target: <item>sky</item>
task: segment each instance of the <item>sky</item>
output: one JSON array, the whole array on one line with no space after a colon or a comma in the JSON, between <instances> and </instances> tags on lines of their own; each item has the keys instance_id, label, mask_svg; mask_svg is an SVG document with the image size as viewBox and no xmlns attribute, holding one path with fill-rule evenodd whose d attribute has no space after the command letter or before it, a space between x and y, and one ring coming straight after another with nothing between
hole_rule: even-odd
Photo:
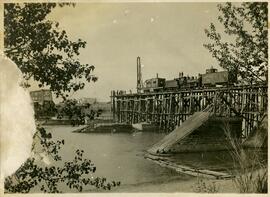
<instances>
[{"instance_id":1,"label":"sky","mask_svg":"<svg viewBox=\"0 0 270 197\"><path fill-rule=\"evenodd\" d=\"M134 93L136 89L136 59L139 55L143 66L142 71L143 80L155 77L157 72L160 76L169 79L177 77L179 72L184 72L185 75L196 76L200 73L204 73L206 69L212 66L220 69L217 62L203 45L209 42L209 38L205 35L204 30L212 22L217 25L217 29L221 28L218 24L217 18L219 14L216 3L79 3L74 7L69 7L57 8L49 15L49 19L60 22L60 28L65 29L70 38L76 40L80 38L87 42L86 48L81 50L79 60L83 63L87 63L96 67L94 73L98 78L98 82L87 84L84 89L72 95L72 98L90 97L94 97L101 101L109 101L109 98L111 90L132 90Z\"/></svg>"}]
</instances>

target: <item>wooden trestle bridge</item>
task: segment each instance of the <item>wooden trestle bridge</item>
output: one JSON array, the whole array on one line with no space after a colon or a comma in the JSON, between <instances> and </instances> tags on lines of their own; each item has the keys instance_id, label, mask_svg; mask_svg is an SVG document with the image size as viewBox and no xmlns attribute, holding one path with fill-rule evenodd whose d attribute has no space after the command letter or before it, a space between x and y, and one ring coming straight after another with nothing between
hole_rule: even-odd
<instances>
[{"instance_id":1,"label":"wooden trestle bridge","mask_svg":"<svg viewBox=\"0 0 270 197\"><path fill-rule=\"evenodd\" d=\"M209 105L213 105L213 109L215 116L222 117L241 117L243 120L242 125L243 133L242 131L243 137L248 136L252 129L257 126L259 122L267 112L268 98L268 85L252 85L254 86L228 87L186 90L182 90L170 92L163 92L141 93L127 94L122 91L111 91L111 104L114 120L118 122L131 124L136 123L145 122L158 125L160 129L167 131L171 131L182 124L185 120L196 112L204 111Z\"/></svg>"}]
</instances>

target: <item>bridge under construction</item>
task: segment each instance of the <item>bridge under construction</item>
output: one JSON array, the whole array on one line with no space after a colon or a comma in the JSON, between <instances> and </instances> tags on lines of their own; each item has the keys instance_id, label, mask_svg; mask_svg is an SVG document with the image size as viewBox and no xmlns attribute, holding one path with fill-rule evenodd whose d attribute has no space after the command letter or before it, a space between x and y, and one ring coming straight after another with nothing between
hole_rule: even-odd
<instances>
[{"instance_id":1,"label":"bridge under construction","mask_svg":"<svg viewBox=\"0 0 270 197\"><path fill-rule=\"evenodd\" d=\"M252 86L228 87L188 90L165 92L137 93L131 94L126 94L121 91L111 91L111 104L114 120L118 122L131 124L145 122L156 125L161 129L167 131L171 131L180 126L191 116L196 112L201 112L211 105L213 108L213 113L215 117L225 117L223 118L237 117L242 119L242 136L247 137L254 127L258 126L259 123L267 111L268 89L267 85L254 85Z\"/></svg>"},{"instance_id":2,"label":"bridge under construction","mask_svg":"<svg viewBox=\"0 0 270 197\"><path fill-rule=\"evenodd\" d=\"M251 133L254 137L254 131L267 116L268 90L267 84L238 86L234 85L237 81L237 77L231 77L228 71L217 72L215 68L207 69L205 74L199 74L199 78L184 76L179 74L179 77L172 80L168 80L158 77L146 80L144 86L142 78L141 62L140 57L137 57L137 93L127 93L123 91L111 91L111 108L113 115L114 121L121 123L132 124L136 128L142 129L142 125L153 125L156 131L161 131L170 132L164 139L153 145L147 152L155 155L177 152L223 150L231 146L227 143L232 142L236 139L247 139Z\"/></svg>"}]
</instances>

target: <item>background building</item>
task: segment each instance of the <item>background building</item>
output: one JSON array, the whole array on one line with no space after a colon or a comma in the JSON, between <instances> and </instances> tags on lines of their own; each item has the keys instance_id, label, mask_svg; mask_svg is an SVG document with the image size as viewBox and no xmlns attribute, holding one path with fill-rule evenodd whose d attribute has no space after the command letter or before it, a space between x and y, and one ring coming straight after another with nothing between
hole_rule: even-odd
<instances>
[{"instance_id":1,"label":"background building","mask_svg":"<svg viewBox=\"0 0 270 197\"><path fill-rule=\"evenodd\" d=\"M49 118L55 115L55 105L53 100L52 93L50 90L46 89L42 89L42 90L31 91L30 94L33 104L35 113L35 117L39 119L40 118Z\"/></svg>"},{"instance_id":2,"label":"background building","mask_svg":"<svg viewBox=\"0 0 270 197\"><path fill-rule=\"evenodd\" d=\"M41 89L43 90L32 91L31 90L30 95L34 104L35 103L37 102L40 105L44 105L44 103L49 102L53 102L52 92L51 91L46 89Z\"/></svg>"}]
</instances>

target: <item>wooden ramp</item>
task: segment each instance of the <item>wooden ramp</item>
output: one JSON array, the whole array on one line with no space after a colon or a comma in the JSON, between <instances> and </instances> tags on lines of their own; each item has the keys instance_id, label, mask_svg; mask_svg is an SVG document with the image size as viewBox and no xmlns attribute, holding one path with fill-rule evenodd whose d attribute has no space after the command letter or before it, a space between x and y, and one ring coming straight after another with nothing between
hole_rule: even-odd
<instances>
[{"instance_id":1,"label":"wooden ramp","mask_svg":"<svg viewBox=\"0 0 270 197\"><path fill-rule=\"evenodd\" d=\"M209 110L194 113L191 117L190 117L179 127L166 136L160 141L152 146L147 152L151 154L158 154L167 153L172 145L173 145L187 136L197 129L201 126L208 121L212 113L210 112L211 110L207 109Z\"/></svg>"}]
</instances>

